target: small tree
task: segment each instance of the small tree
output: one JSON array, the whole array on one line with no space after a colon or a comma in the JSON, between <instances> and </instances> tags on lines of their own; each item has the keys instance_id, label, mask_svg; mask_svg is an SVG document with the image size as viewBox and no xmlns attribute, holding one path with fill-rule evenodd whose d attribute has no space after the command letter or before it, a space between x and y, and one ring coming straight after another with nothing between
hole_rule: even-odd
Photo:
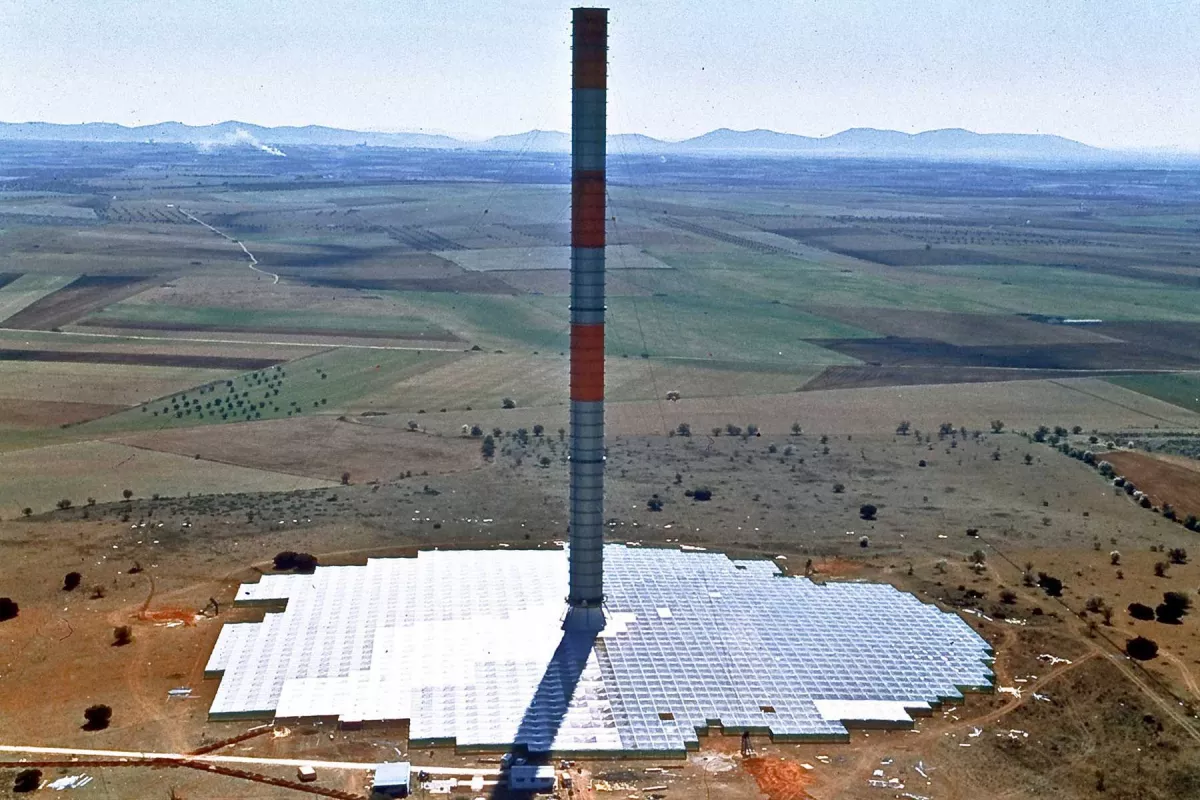
<instances>
[{"instance_id":1,"label":"small tree","mask_svg":"<svg viewBox=\"0 0 1200 800\"><path fill-rule=\"evenodd\" d=\"M484 433L482 427L477 424L470 426L470 430L469 432L471 437L476 438L482 437Z\"/></svg>"},{"instance_id":2,"label":"small tree","mask_svg":"<svg viewBox=\"0 0 1200 800\"><path fill-rule=\"evenodd\" d=\"M712 490L706 487L700 487L692 490L692 496L694 500L703 502L710 501L712 497Z\"/></svg>"},{"instance_id":3,"label":"small tree","mask_svg":"<svg viewBox=\"0 0 1200 800\"><path fill-rule=\"evenodd\" d=\"M1176 547L1178 548L1173 548L1168 551L1168 556L1171 564L1181 565L1186 563L1188 559L1186 548Z\"/></svg>"},{"instance_id":4,"label":"small tree","mask_svg":"<svg viewBox=\"0 0 1200 800\"><path fill-rule=\"evenodd\" d=\"M1030 453L1026 453L1023 458L1025 464L1030 466L1033 462L1033 457Z\"/></svg>"},{"instance_id":5,"label":"small tree","mask_svg":"<svg viewBox=\"0 0 1200 800\"><path fill-rule=\"evenodd\" d=\"M682 422L676 427L676 432L679 436L686 437L690 437L692 434L690 424L686 422Z\"/></svg>"},{"instance_id":6,"label":"small tree","mask_svg":"<svg viewBox=\"0 0 1200 800\"><path fill-rule=\"evenodd\" d=\"M0 622L6 621L17 617L19 613L19 605L9 597L0 597Z\"/></svg>"},{"instance_id":7,"label":"small tree","mask_svg":"<svg viewBox=\"0 0 1200 800\"><path fill-rule=\"evenodd\" d=\"M133 635L132 628L127 625L114 627L114 637L113 646L123 646L127 645L133 641Z\"/></svg>"},{"instance_id":8,"label":"small tree","mask_svg":"<svg viewBox=\"0 0 1200 800\"><path fill-rule=\"evenodd\" d=\"M877 508L874 504L863 504L859 510L860 517L864 520L871 521L876 518Z\"/></svg>"},{"instance_id":9,"label":"small tree","mask_svg":"<svg viewBox=\"0 0 1200 800\"><path fill-rule=\"evenodd\" d=\"M81 573L72 571L68 573L64 576L63 591L72 591L80 586L82 578Z\"/></svg>"},{"instance_id":10,"label":"small tree","mask_svg":"<svg viewBox=\"0 0 1200 800\"><path fill-rule=\"evenodd\" d=\"M539 460L540 465L543 467L549 467L552 461L549 456L542 456Z\"/></svg>"},{"instance_id":11,"label":"small tree","mask_svg":"<svg viewBox=\"0 0 1200 800\"><path fill-rule=\"evenodd\" d=\"M481 445L481 452L483 457L489 460L494 457L496 448L494 438L491 434L483 438Z\"/></svg>"},{"instance_id":12,"label":"small tree","mask_svg":"<svg viewBox=\"0 0 1200 800\"><path fill-rule=\"evenodd\" d=\"M40 787L43 774L41 770L32 768L22 770L17 773L14 779L13 788L13 793L28 793L36 791Z\"/></svg>"},{"instance_id":13,"label":"small tree","mask_svg":"<svg viewBox=\"0 0 1200 800\"><path fill-rule=\"evenodd\" d=\"M1000 592L1000 598L1001 602L1010 605L1015 603L1017 599L1017 595L1016 592L1010 589L1005 589Z\"/></svg>"},{"instance_id":14,"label":"small tree","mask_svg":"<svg viewBox=\"0 0 1200 800\"><path fill-rule=\"evenodd\" d=\"M1154 569L1154 576L1161 578L1167 577L1169 566L1166 562L1155 562Z\"/></svg>"},{"instance_id":15,"label":"small tree","mask_svg":"<svg viewBox=\"0 0 1200 800\"><path fill-rule=\"evenodd\" d=\"M516 405L514 401L510 398L505 397L502 401L502 409L515 409Z\"/></svg>"},{"instance_id":16,"label":"small tree","mask_svg":"<svg viewBox=\"0 0 1200 800\"><path fill-rule=\"evenodd\" d=\"M838 494L844 493L845 489L845 485L841 482L833 484L832 489L833 493Z\"/></svg>"},{"instance_id":17,"label":"small tree","mask_svg":"<svg viewBox=\"0 0 1200 800\"><path fill-rule=\"evenodd\" d=\"M406 425L408 431L412 432L416 432L419 428L419 424L413 420L409 420Z\"/></svg>"},{"instance_id":18,"label":"small tree","mask_svg":"<svg viewBox=\"0 0 1200 800\"><path fill-rule=\"evenodd\" d=\"M791 427L791 431L793 435L798 435L802 434L802 426L798 422L794 422Z\"/></svg>"},{"instance_id":19,"label":"small tree","mask_svg":"<svg viewBox=\"0 0 1200 800\"><path fill-rule=\"evenodd\" d=\"M865 548L869 547L869 537L864 535L864 536L860 537L859 544L861 548Z\"/></svg>"},{"instance_id":20,"label":"small tree","mask_svg":"<svg viewBox=\"0 0 1200 800\"><path fill-rule=\"evenodd\" d=\"M124 489L122 492L122 495L125 500L129 500L132 498L133 494L132 490L128 489Z\"/></svg>"},{"instance_id":21,"label":"small tree","mask_svg":"<svg viewBox=\"0 0 1200 800\"><path fill-rule=\"evenodd\" d=\"M1147 605L1135 602L1128 605L1127 612L1135 619L1143 621L1152 621L1155 617L1155 613L1154 609Z\"/></svg>"},{"instance_id":22,"label":"small tree","mask_svg":"<svg viewBox=\"0 0 1200 800\"><path fill-rule=\"evenodd\" d=\"M1139 636L1132 639L1127 640L1125 650L1128 656L1136 660L1145 661L1150 660L1156 657L1158 651L1158 647L1157 643L1144 637Z\"/></svg>"},{"instance_id":23,"label":"small tree","mask_svg":"<svg viewBox=\"0 0 1200 800\"><path fill-rule=\"evenodd\" d=\"M534 437L542 437L544 433L544 426L540 424L534 424L532 430ZM690 434L690 428L689 431Z\"/></svg>"},{"instance_id":24,"label":"small tree","mask_svg":"<svg viewBox=\"0 0 1200 800\"><path fill-rule=\"evenodd\" d=\"M295 568L297 553L293 551L281 551L274 556L273 565L275 570L280 571L289 571Z\"/></svg>"},{"instance_id":25,"label":"small tree","mask_svg":"<svg viewBox=\"0 0 1200 800\"><path fill-rule=\"evenodd\" d=\"M108 727L110 723L112 714L112 710L108 705L98 704L89 707L84 711L85 722L83 729L89 731L97 731L102 730Z\"/></svg>"},{"instance_id":26,"label":"small tree","mask_svg":"<svg viewBox=\"0 0 1200 800\"><path fill-rule=\"evenodd\" d=\"M56 504L57 508L61 510L66 510L72 508L72 501L68 498L64 498L59 500Z\"/></svg>"},{"instance_id":27,"label":"small tree","mask_svg":"<svg viewBox=\"0 0 1200 800\"><path fill-rule=\"evenodd\" d=\"M344 471L341 475L341 485L349 485L351 476L350 472Z\"/></svg>"},{"instance_id":28,"label":"small tree","mask_svg":"<svg viewBox=\"0 0 1200 800\"><path fill-rule=\"evenodd\" d=\"M911 423L906 420L899 422L895 432L899 435L906 436L909 434L911 427Z\"/></svg>"},{"instance_id":29,"label":"small tree","mask_svg":"<svg viewBox=\"0 0 1200 800\"><path fill-rule=\"evenodd\" d=\"M993 433L999 433L1003 431L1005 424L1002 420L996 419L989 422Z\"/></svg>"},{"instance_id":30,"label":"small tree","mask_svg":"<svg viewBox=\"0 0 1200 800\"><path fill-rule=\"evenodd\" d=\"M1164 593L1164 604L1173 609L1178 609L1181 616L1191 609L1191 604L1190 596L1186 592L1178 591L1168 591Z\"/></svg>"},{"instance_id":31,"label":"small tree","mask_svg":"<svg viewBox=\"0 0 1200 800\"><path fill-rule=\"evenodd\" d=\"M655 512L663 511L664 503L656 492L646 503L648 510Z\"/></svg>"},{"instance_id":32,"label":"small tree","mask_svg":"<svg viewBox=\"0 0 1200 800\"><path fill-rule=\"evenodd\" d=\"M1110 565L1116 566L1120 564L1121 559L1121 555L1119 551L1114 550L1110 552Z\"/></svg>"},{"instance_id":33,"label":"small tree","mask_svg":"<svg viewBox=\"0 0 1200 800\"><path fill-rule=\"evenodd\" d=\"M1045 591L1048 596L1057 597L1062 596L1063 584L1061 580L1048 574L1043 572L1038 572L1038 585Z\"/></svg>"},{"instance_id":34,"label":"small tree","mask_svg":"<svg viewBox=\"0 0 1200 800\"><path fill-rule=\"evenodd\" d=\"M294 571L298 573L310 574L313 573L318 565L318 560L316 556L308 553L296 553L294 561Z\"/></svg>"},{"instance_id":35,"label":"small tree","mask_svg":"<svg viewBox=\"0 0 1200 800\"><path fill-rule=\"evenodd\" d=\"M26 507L22 509L23 516L28 517L32 515L33 511L31 507Z\"/></svg>"}]
</instances>

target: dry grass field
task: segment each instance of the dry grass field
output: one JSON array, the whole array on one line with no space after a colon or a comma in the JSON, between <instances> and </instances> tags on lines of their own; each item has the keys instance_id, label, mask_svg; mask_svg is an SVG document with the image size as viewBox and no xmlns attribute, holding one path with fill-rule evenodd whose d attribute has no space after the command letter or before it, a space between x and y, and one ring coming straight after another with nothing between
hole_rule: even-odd
<instances>
[{"instance_id":1,"label":"dry grass field","mask_svg":"<svg viewBox=\"0 0 1200 800\"><path fill-rule=\"evenodd\" d=\"M121 499L123 489L130 489L139 497L155 494L165 497L236 492L258 492L281 491L332 485L331 481L220 463L183 455L159 452L110 442L93 441L76 444L53 445L6 453L0 465L0 517L11 518L19 515L25 507L40 513L53 509L60 500L66 499L78 506L84 506L90 497L99 503L111 503Z\"/></svg>"},{"instance_id":2,"label":"dry grass field","mask_svg":"<svg viewBox=\"0 0 1200 800\"><path fill-rule=\"evenodd\" d=\"M440 475L480 467L477 442L459 438L433 437L422 433L371 424L371 418L347 417L339 419L326 416L275 420L207 428L185 428L166 431L153 431L117 437L113 441L145 449L199 457L204 460L337 482L345 472L354 483L385 482L404 477L405 473Z\"/></svg>"}]
</instances>

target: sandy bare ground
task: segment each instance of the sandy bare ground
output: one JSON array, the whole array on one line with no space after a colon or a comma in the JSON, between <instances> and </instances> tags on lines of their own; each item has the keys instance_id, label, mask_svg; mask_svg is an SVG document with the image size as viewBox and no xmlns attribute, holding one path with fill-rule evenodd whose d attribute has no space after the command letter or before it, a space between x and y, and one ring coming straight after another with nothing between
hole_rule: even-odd
<instances>
[{"instance_id":1,"label":"sandy bare ground","mask_svg":"<svg viewBox=\"0 0 1200 800\"><path fill-rule=\"evenodd\" d=\"M83 443L56 445L6 453L0 464L0 517L15 517L27 506L38 512L52 509L60 499L68 499L81 507L89 496L101 502L117 502L126 487L141 498L156 493L163 496L248 491L284 491L333 485L329 481L214 462L176 454L158 452L111 442L92 441Z\"/></svg>"},{"instance_id":2,"label":"sandy bare ground","mask_svg":"<svg viewBox=\"0 0 1200 800\"><path fill-rule=\"evenodd\" d=\"M437 437L396 428L375 426L360 418L348 418L345 422L329 417L310 417L148 432L119 437L112 441L147 449L190 456L198 454L202 459L336 482L347 471L355 483L390 480L407 473L441 475L478 467L481 463L477 442L457 437Z\"/></svg>"}]
</instances>

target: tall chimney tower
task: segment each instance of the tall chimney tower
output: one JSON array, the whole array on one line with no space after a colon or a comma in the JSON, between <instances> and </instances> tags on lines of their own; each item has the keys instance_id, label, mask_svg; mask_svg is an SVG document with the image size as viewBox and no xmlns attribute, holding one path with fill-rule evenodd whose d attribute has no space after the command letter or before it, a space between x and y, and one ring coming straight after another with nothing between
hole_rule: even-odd
<instances>
[{"instance_id":1,"label":"tall chimney tower","mask_svg":"<svg viewBox=\"0 0 1200 800\"><path fill-rule=\"evenodd\" d=\"M597 632L603 628L604 435L605 269L607 9L575 8L573 14L571 291L570 376L570 501L569 560L570 584L564 630Z\"/></svg>"}]
</instances>

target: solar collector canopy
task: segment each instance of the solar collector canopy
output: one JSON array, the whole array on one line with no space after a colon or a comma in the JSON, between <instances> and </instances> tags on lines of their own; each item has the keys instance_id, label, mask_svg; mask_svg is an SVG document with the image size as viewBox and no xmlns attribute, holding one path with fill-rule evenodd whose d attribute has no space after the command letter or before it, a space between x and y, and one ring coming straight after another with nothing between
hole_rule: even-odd
<instances>
[{"instance_id":1,"label":"solar collector canopy","mask_svg":"<svg viewBox=\"0 0 1200 800\"><path fill-rule=\"evenodd\" d=\"M814 582L781 575L769 561L732 561L722 554L605 545L608 626L598 638L578 637L560 630L567 576L565 550L433 551L411 558L371 559L365 566L325 567L286 582L286 608L257 622L226 625L205 671L222 679L209 716L218 718L336 719L347 725L407 721L413 742L452 742L462 749L505 749L520 744L536 752L676 754L697 746L699 732L711 726L768 733L779 740L847 737L846 724L911 725L906 709L923 710L968 689L991 689L991 648L964 621L885 584ZM239 591L239 604L279 598L283 583L266 578Z\"/></svg>"}]
</instances>

